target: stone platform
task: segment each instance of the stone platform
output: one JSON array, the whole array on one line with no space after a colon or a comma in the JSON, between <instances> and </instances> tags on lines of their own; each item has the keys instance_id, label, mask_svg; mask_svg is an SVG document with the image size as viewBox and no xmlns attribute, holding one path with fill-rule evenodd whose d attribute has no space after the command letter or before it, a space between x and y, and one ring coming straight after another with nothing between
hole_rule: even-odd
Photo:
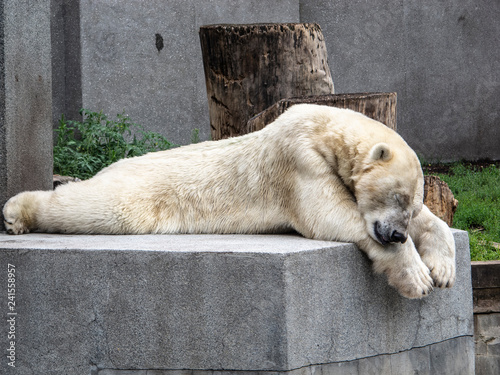
<instances>
[{"instance_id":1,"label":"stone platform","mask_svg":"<svg viewBox=\"0 0 500 375\"><path fill-rule=\"evenodd\" d=\"M352 244L309 240L295 235L223 235L80 236L35 234L19 236L0 235L0 287L2 294L2 311L0 374L166 375L250 372L266 374L276 373L305 374L321 371L325 374L439 374L474 374L474 358L472 295L467 232L454 231L457 248L458 279L452 290L437 290L422 300L403 299L386 282L384 277L373 275L366 257ZM14 311L7 308L8 268L15 268ZM14 341L15 368L11 367L12 359L6 358ZM15 339L9 340L6 334L14 329Z\"/></svg>"}]
</instances>

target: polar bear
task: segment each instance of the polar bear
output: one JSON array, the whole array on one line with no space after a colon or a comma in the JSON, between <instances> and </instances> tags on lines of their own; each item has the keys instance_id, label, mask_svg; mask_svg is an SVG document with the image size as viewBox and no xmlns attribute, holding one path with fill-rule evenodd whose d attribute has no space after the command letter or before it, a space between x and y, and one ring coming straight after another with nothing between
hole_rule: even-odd
<instances>
[{"instance_id":1,"label":"polar bear","mask_svg":"<svg viewBox=\"0 0 500 375\"><path fill-rule=\"evenodd\" d=\"M354 111L310 104L299 104L292 107L262 130L239 137L196 144L119 161L103 170L91 179L60 186L53 191L24 192L10 199L3 208L4 221L8 234L20 234L32 231L62 233L102 234L231 233L276 233L295 231L310 239L353 242L372 259L375 272L387 274L388 282L407 298L420 298L431 292L434 287L451 287L455 279L455 244L450 228L423 205L423 174L416 154L398 134L384 125Z\"/></svg>"}]
</instances>

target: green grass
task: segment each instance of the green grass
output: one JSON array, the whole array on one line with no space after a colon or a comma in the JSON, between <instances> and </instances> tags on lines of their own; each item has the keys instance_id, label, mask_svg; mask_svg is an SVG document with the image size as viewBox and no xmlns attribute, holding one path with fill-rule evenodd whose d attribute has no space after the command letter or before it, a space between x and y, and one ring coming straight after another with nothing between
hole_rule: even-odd
<instances>
[{"instance_id":1,"label":"green grass","mask_svg":"<svg viewBox=\"0 0 500 375\"><path fill-rule=\"evenodd\" d=\"M446 182L459 202L457 210L454 216L453 227L458 229L467 230L469 234L472 260L500 260L500 249L496 248L500 242L500 165L492 164L483 168L475 167L466 163L458 163L451 166L448 172L437 174L441 179Z\"/></svg>"},{"instance_id":2,"label":"green grass","mask_svg":"<svg viewBox=\"0 0 500 375\"><path fill-rule=\"evenodd\" d=\"M163 136L153 132L145 131L143 127L130 121L128 117L122 114L118 114L116 120L110 120L105 114L82 109L81 113L83 117L83 121L69 121L62 115L57 132L56 143L54 147L54 173L67 176L77 177L81 179L86 179L91 177L107 166L123 158L139 156L149 152L168 149L174 146Z\"/></svg>"}]
</instances>

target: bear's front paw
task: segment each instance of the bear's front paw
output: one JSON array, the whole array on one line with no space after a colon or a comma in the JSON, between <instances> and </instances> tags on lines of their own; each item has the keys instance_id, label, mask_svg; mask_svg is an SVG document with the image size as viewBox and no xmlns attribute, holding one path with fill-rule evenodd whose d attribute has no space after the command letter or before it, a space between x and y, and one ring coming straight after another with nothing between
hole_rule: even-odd
<instances>
[{"instance_id":1,"label":"bear's front paw","mask_svg":"<svg viewBox=\"0 0 500 375\"><path fill-rule=\"evenodd\" d=\"M433 281L430 275L430 272L423 262L416 262L401 269L395 269L388 272L388 280L389 284L395 287L401 295L407 298L414 299L421 298L429 294L433 289Z\"/></svg>"},{"instance_id":2,"label":"bear's front paw","mask_svg":"<svg viewBox=\"0 0 500 375\"><path fill-rule=\"evenodd\" d=\"M448 288L452 287L455 281L456 274L455 265L455 256L456 252L453 234L447 224L430 212L428 208L424 206L421 213L412 222L410 226L410 234L414 241L422 260L429 269L435 285L440 288Z\"/></svg>"},{"instance_id":3,"label":"bear's front paw","mask_svg":"<svg viewBox=\"0 0 500 375\"><path fill-rule=\"evenodd\" d=\"M455 259L454 257L443 255L445 254L427 252L422 258L423 262L424 262L431 272L431 276L434 282L435 286L442 288L451 288L454 284L456 276L455 263Z\"/></svg>"},{"instance_id":4,"label":"bear's front paw","mask_svg":"<svg viewBox=\"0 0 500 375\"><path fill-rule=\"evenodd\" d=\"M410 237L405 244L397 245L393 245L380 252L378 257L374 259L374 268L376 272L384 272L387 276L388 282L391 286L395 287L402 296L412 299L421 298L429 294L433 290L434 282L430 275L430 271L421 259L414 246Z\"/></svg>"}]
</instances>

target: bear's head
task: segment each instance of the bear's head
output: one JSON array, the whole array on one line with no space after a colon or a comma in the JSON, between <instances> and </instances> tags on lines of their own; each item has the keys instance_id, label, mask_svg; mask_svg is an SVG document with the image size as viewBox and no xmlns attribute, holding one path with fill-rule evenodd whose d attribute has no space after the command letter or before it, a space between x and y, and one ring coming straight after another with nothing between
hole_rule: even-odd
<instances>
[{"instance_id":1,"label":"bear's head","mask_svg":"<svg viewBox=\"0 0 500 375\"><path fill-rule=\"evenodd\" d=\"M360 173L354 179L354 193L359 209L365 220L368 232L373 239L383 245L396 242L404 243L407 239L410 220L420 213L423 203L423 173L416 154L406 145L402 147L392 147L385 143L377 143L369 151L362 162Z\"/></svg>"}]
</instances>

